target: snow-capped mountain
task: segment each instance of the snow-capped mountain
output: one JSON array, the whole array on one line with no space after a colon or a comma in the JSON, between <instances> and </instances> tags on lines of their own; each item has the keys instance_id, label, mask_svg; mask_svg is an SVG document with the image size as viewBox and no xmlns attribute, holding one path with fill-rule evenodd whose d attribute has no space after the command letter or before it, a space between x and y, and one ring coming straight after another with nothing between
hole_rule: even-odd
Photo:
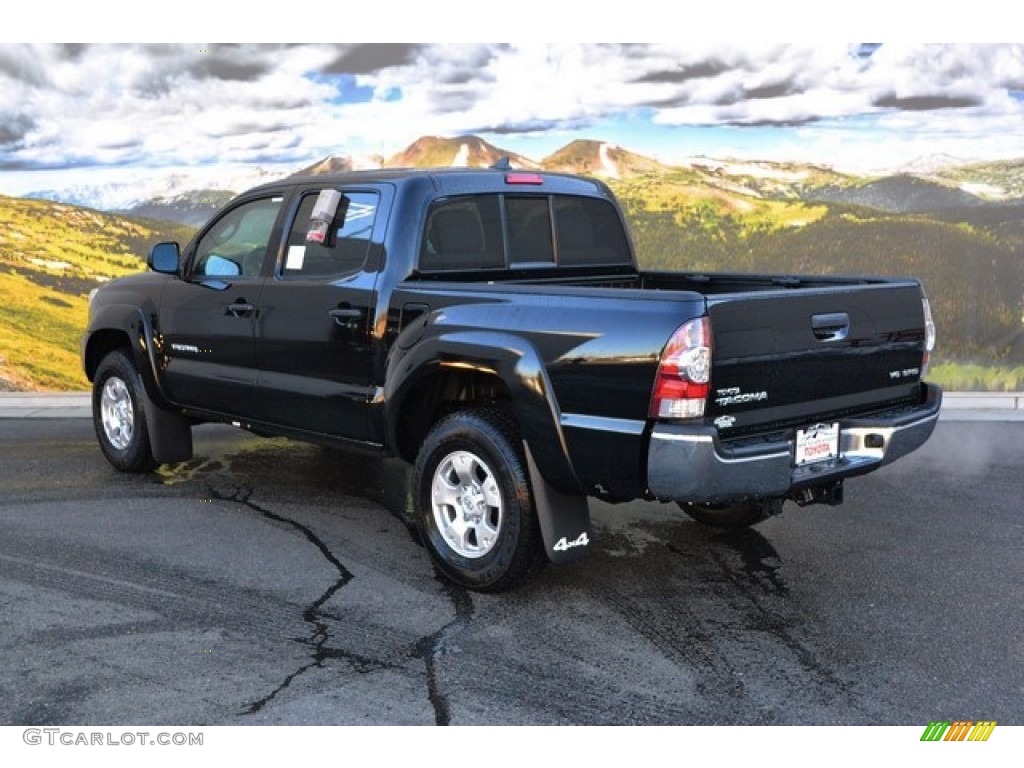
<instances>
[{"instance_id":1,"label":"snow-capped mountain","mask_svg":"<svg viewBox=\"0 0 1024 768\"><path fill-rule=\"evenodd\" d=\"M403 168L450 167L489 167L505 157L509 158L512 167L520 169L535 169L539 167L536 162L516 153L497 147L475 135L465 135L453 138L430 136L422 137L400 152L385 161L385 167Z\"/></svg>"},{"instance_id":2,"label":"snow-capped mountain","mask_svg":"<svg viewBox=\"0 0 1024 768\"><path fill-rule=\"evenodd\" d=\"M54 189L45 189L26 193L24 197L49 200L101 210L130 210L156 199L170 199L203 191L211 191L236 193L260 184L272 181L287 175L287 171L274 171L252 166L212 166L181 169L137 169L125 172L123 180L90 185L83 184Z\"/></svg>"},{"instance_id":3,"label":"snow-capped mountain","mask_svg":"<svg viewBox=\"0 0 1024 768\"><path fill-rule=\"evenodd\" d=\"M331 155L320 160L291 174L295 176L316 175L363 170L371 170L381 168L385 159L379 155Z\"/></svg>"},{"instance_id":4,"label":"snow-capped mountain","mask_svg":"<svg viewBox=\"0 0 1024 768\"><path fill-rule=\"evenodd\" d=\"M543 160L542 164L545 169L568 173L589 174L611 179L619 179L647 173L658 173L666 171L667 167L655 160L632 152L614 144L599 141L582 139L571 142Z\"/></svg>"},{"instance_id":5,"label":"snow-capped mountain","mask_svg":"<svg viewBox=\"0 0 1024 768\"><path fill-rule=\"evenodd\" d=\"M942 153L935 153L927 155L920 156L894 169L889 169L888 175L906 174L917 175L929 175L936 174L949 169L972 164L974 161Z\"/></svg>"}]
</instances>

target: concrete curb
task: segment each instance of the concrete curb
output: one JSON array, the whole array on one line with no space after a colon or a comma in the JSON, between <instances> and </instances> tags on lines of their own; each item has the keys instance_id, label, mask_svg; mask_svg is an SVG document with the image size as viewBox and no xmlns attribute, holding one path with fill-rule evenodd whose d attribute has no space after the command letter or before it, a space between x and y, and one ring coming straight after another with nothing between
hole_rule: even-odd
<instances>
[{"instance_id":1,"label":"concrete curb","mask_svg":"<svg viewBox=\"0 0 1024 768\"><path fill-rule=\"evenodd\" d=\"M943 409L956 410L997 410L1024 411L1024 393L1020 392L950 392L944 393L943 402Z\"/></svg>"},{"instance_id":2,"label":"concrete curb","mask_svg":"<svg viewBox=\"0 0 1024 768\"><path fill-rule=\"evenodd\" d=\"M0 418L91 418L91 395L87 393L56 393L0 392Z\"/></svg>"},{"instance_id":3,"label":"concrete curb","mask_svg":"<svg viewBox=\"0 0 1024 768\"><path fill-rule=\"evenodd\" d=\"M1024 392L946 392L944 396L942 413L940 419L944 421L1024 421ZM0 418L91 418L91 395L87 393L50 393L0 392Z\"/></svg>"}]
</instances>

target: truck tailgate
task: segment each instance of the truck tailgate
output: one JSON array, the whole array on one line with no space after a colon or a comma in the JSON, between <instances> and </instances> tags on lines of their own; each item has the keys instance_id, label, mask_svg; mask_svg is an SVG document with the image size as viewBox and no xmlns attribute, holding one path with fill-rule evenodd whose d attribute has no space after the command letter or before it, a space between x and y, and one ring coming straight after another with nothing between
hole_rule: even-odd
<instances>
[{"instance_id":1,"label":"truck tailgate","mask_svg":"<svg viewBox=\"0 0 1024 768\"><path fill-rule=\"evenodd\" d=\"M707 298L713 336L713 363L706 415L725 434L736 434L821 421L920 399L920 379L925 336L922 290L913 280L887 283L772 290L713 295Z\"/></svg>"}]
</instances>

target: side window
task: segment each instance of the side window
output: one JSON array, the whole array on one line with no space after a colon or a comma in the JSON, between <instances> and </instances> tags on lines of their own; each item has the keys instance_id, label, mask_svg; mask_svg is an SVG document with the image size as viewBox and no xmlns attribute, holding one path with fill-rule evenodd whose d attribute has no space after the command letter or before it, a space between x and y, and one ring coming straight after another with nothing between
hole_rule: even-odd
<instances>
[{"instance_id":1,"label":"side window","mask_svg":"<svg viewBox=\"0 0 1024 768\"><path fill-rule=\"evenodd\" d=\"M555 229L558 248L558 264L564 266L595 265L619 265L631 263L630 251L623 227L615 208L604 200L582 197L554 196Z\"/></svg>"},{"instance_id":2,"label":"side window","mask_svg":"<svg viewBox=\"0 0 1024 768\"><path fill-rule=\"evenodd\" d=\"M368 254L380 197L374 192L344 192L330 236L321 244L306 241L311 215L319 193L313 192L303 196L289 234L285 259L281 273L283 277L310 277L336 275L355 272L363 267Z\"/></svg>"},{"instance_id":3,"label":"side window","mask_svg":"<svg viewBox=\"0 0 1024 768\"><path fill-rule=\"evenodd\" d=\"M209 276L250 278L258 276L263 262L283 198L275 197L251 201L233 209L219 219L198 243L192 269L193 277Z\"/></svg>"},{"instance_id":4,"label":"side window","mask_svg":"<svg viewBox=\"0 0 1024 768\"><path fill-rule=\"evenodd\" d=\"M548 197L513 197L509 196L505 198L508 233L509 264L513 266L520 264L551 264L555 262Z\"/></svg>"},{"instance_id":5,"label":"side window","mask_svg":"<svg viewBox=\"0 0 1024 768\"><path fill-rule=\"evenodd\" d=\"M451 199L435 205L429 212L426 230L420 256L420 269L427 271L504 268L505 264L501 230L501 220L498 197L494 195L478 195Z\"/></svg>"}]
</instances>

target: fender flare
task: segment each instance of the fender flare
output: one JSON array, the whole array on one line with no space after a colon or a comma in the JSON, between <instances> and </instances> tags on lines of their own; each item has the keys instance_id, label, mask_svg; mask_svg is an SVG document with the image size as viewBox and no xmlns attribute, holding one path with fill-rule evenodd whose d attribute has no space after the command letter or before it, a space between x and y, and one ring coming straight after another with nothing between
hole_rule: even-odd
<instances>
[{"instance_id":1,"label":"fender flare","mask_svg":"<svg viewBox=\"0 0 1024 768\"><path fill-rule=\"evenodd\" d=\"M159 376L159 343L151 320L140 307L123 304L114 304L100 308L91 319L88 334L83 345L83 358L87 374L91 380L93 372L88 365L89 356L97 333L107 331L114 331L122 333L127 337L134 361L142 379L147 395L154 405L165 410L176 410L174 404L168 399L161 386Z\"/></svg>"},{"instance_id":2,"label":"fender flare","mask_svg":"<svg viewBox=\"0 0 1024 768\"><path fill-rule=\"evenodd\" d=\"M423 339L402 354L389 360L385 377L384 406L388 445L397 446L398 417L407 396L425 377L447 368L475 371L495 376L502 381L508 390L513 408L525 439L546 480L554 487L566 493L582 493L582 487L574 471L562 427L560 410L542 359L534 346L520 336L498 331L460 330Z\"/></svg>"}]
</instances>

